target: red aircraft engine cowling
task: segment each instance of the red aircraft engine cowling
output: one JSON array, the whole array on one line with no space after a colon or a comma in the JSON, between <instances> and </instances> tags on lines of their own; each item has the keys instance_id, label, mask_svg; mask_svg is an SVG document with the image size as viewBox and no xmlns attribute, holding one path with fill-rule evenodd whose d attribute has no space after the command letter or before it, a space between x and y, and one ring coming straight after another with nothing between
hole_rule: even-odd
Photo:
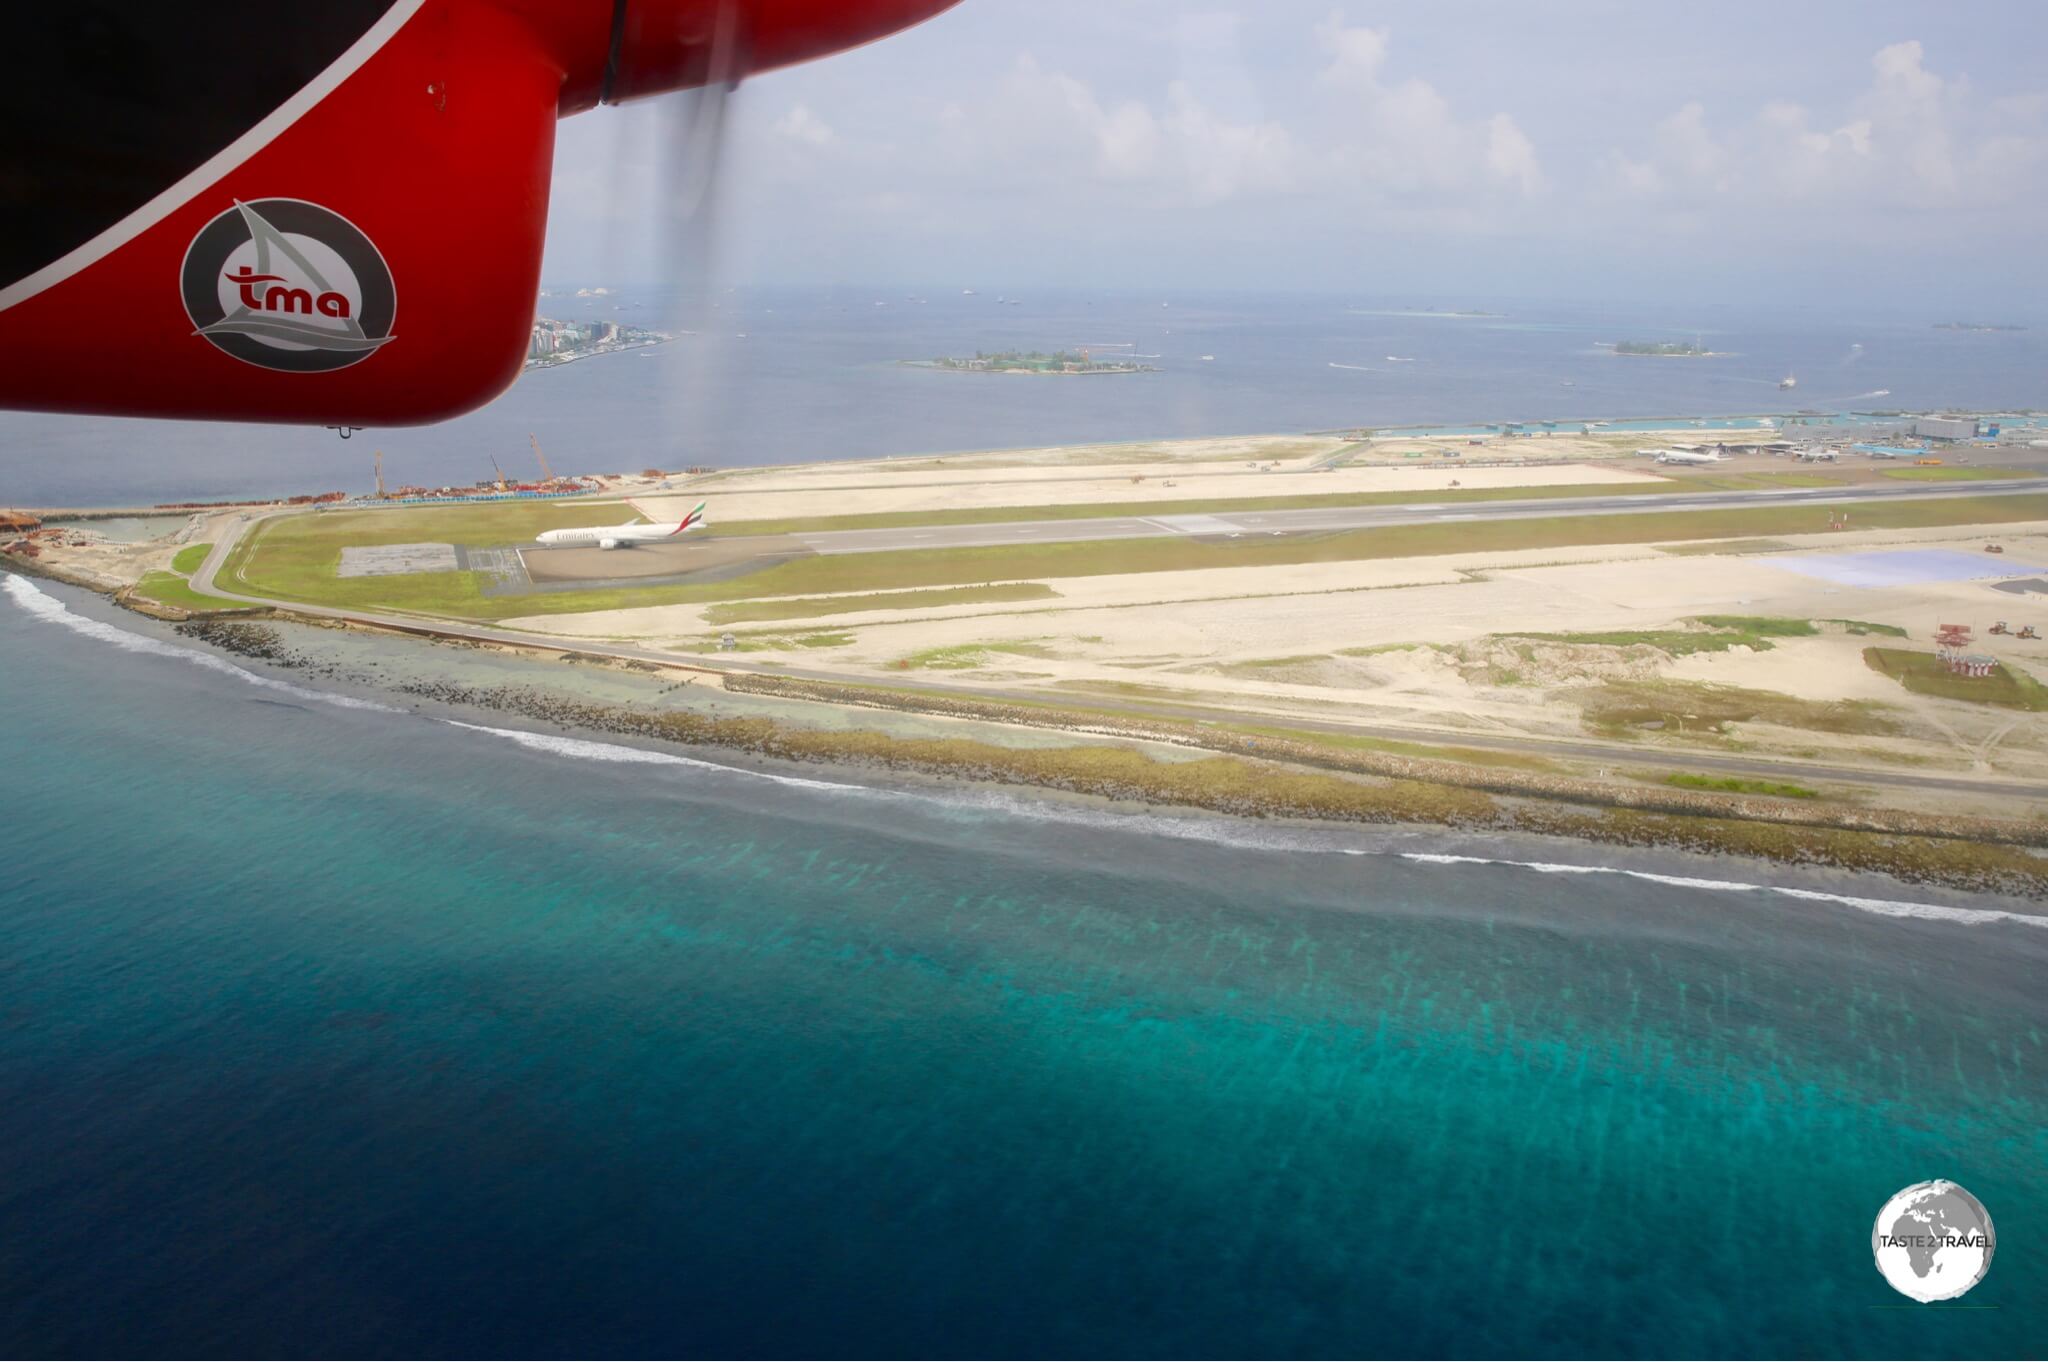
<instances>
[{"instance_id":1,"label":"red aircraft engine cowling","mask_svg":"<svg viewBox=\"0 0 2048 1362\"><path fill-rule=\"evenodd\" d=\"M879 38L944 10L957 0L353 0L364 17L360 34L326 16L332 61L201 160L185 145L127 202L101 203L112 157L45 156L33 167L0 166L0 183L33 186L37 204L83 204L78 227L39 255L15 250L0 281L0 407L64 412L361 426L412 424L453 417L497 397L520 373L534 319L556 119L593 107L787 66ZM292 41L275 30L299 11L266 7L266 44ZM176 66L196 57L150 50Z\"/></svg>"}]
</instances>

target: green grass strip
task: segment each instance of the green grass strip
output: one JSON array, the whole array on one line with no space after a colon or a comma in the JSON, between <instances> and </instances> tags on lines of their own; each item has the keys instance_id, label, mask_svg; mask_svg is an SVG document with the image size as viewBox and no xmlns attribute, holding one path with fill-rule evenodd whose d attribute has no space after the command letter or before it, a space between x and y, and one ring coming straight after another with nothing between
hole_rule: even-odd
<instances>
[{"instance_id":1,"label":"green grass strip","mask_svg":"<svg viewBox=\"0 0 2048 1362\"><path fill-rule=\"evenodd\" d=\"M1712 777L1688 774L1673 774L1666 777L1664 783L1679 788L1714 792L1761 795L1779 798L1808 800L1820 797L1818 791L1792 783L1737 777Z\"/></svg>"},{"instance_id":2,"label":"green grass strip","mask_svg":"<svg viewBox=\"0 0 2048 1362\"><path fill-rule=\"evenodd\" d=\"M713 625L747 622L797 619L878 610L904 610L1056 598L1060 593L1041 583L1008 583L984 586L944 588L860 595L794 598L716 605L706 611L706 621Z\"/></svg>"},{"instance_id":3,"label":"green grass strip","mask_svg":"<svg viewBox=\"0 0 2048 1362\"><path fill-rule=\"evenodd\" d=\"M1908 691L1944 698L2035 712L2048 711L2048 689L2020 670L1999 663L1988 676L1974 678L1952 674L1935 654L1916 651L1873 647L1864 649L1865 664L1902 684Z\"/></svg>"},{"instance_id":4,"label":"green grass strip","mask_svg":"<svg viewBox=\"0 0 2048 1362\"><path fill-rule=\"evenodd\" d=\"M1927 467L1909 466L1883 469L1881 475L1892 479L1929 482L1990 480L2013 476L2012 471L1977 467L1959 467L1953 466Z\"/></svg>"},{"instance_id":5,"label":"green grass strip","mask_svg":"<svg viewBox=\"0 0 2048 1362\"><path fill-rule=\"evenodd\" d=\"M134 589L135 593L163 605L198 611L234 610L255 608L240 602L200 593L193 590L185 577L169 572L153 571L145 574Z\"/></svg>"}]
</instances>

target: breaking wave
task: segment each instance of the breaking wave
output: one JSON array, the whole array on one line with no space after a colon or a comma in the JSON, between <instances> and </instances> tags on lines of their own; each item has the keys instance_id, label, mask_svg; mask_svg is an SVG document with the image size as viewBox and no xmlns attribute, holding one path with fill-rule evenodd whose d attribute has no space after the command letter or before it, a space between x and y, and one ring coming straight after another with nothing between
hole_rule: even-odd
<instances>
[{"instance_id":1,"label":"breaking wave","mask_svg":"<svg viewBox=\"0 0 2048 1362\"><path fill-rule=\"evenodd\" d=\"M1617 875L1660 884L1711 892L1739 892L1773 894L1802 900L1833 903L1884 916L1946 921L1977 925L2000 921L2011 921L2048 928L2048 917L2002 910L1972 909L1743 882L1671 875L1626 868L1526 861L1438 853L1402 852L1395 854L1409 861L1442 865L1466 864L1507 866L1545 874Z\"/></svg>"},{"instance_id":2,"label":"breaking wave","mask_svg":"<svg viewBox=\"0 0 2048 1362\"><path fill-rule=\"evenodd\" d=\"M946 811L981 811L1035 820L1135 832L1258 851L1395 857L1412 863L1442 866L1496 866L1542 874L1611 875L1695 891L1764 894L1841 905L1877 915L1978 925L2007 920L2047 928L2048 918L2004 910L1972 909L1607 866L1518 860L1448 853L1374 850L1332 846L1330 833L1284 826L1267 826L1230 819L1113 812L997 791L956 788L932 793L799 777L600 741L448 721L456 727L504 738L528 749L574 759L608 763L661 765L695 768L845 796L907 801Z\"/></svg>"},{"instance_id":3,"label":"breaking wave","mask_svg":"<svg viewBox=\"0 0 2048 1362\"><path fill-rule=\"evenodd\" d=\"M178 646L78 614L22 576L6 574L0 588L31 617L111 645L126 652L171 658L207 670L226 674L253 686L343 708L402 714L402 709L378 702L300 686L248 671L209 652Z\"/></svg>"}]
</instances>

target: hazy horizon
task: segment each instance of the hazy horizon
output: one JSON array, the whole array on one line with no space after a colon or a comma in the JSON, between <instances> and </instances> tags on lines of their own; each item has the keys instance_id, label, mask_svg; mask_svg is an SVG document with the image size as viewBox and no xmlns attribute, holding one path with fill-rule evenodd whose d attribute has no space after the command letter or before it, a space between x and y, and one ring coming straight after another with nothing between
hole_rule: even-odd
<instances>
[{"instance_id":1,"label":"hazy horizon","mask_svg":"<svg viewBox=\"0 0 2048 1362\"><path fill-rule=\"evenodd\" d=\"M2039 21L2031 7L2002 3L1946 12L1912 5L1641 7L1595 0L1534 11L1303 2L1183 10L1162 0L1003 6L970 1L926 24L866 49L750 81L734 102L719 234L721 275L733 283L816 285L900 279L922 286L1211 288L1830 305L1869 299L1986 321L2048 300L2048 271L2030 245L2033 219L2048 203L2048 80L2033 61ZM644 282L669 278L650 235L674 116L659 102L565 119L559 131L546 277Z\"/></svg>"}]
</instances>

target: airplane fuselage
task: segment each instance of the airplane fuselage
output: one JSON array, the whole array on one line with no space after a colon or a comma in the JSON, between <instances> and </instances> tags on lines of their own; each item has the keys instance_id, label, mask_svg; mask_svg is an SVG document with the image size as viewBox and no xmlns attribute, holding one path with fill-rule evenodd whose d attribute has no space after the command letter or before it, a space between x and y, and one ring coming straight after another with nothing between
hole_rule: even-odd
<instances>
[{"instance_id":1,"label":"airplane fuselage","mask_svg":"<svg viewBox=\"0 0 2048 1362\"><path fill-rule=\"evenodd\" d=\"M619 525L564 528L544 532L537 536L537 543L548 548L596 548L610 550L677 539L687 533L704 528L704 503L700 503L679 522L665 523L627 522Z\"/></svg>"}]
</instances>

